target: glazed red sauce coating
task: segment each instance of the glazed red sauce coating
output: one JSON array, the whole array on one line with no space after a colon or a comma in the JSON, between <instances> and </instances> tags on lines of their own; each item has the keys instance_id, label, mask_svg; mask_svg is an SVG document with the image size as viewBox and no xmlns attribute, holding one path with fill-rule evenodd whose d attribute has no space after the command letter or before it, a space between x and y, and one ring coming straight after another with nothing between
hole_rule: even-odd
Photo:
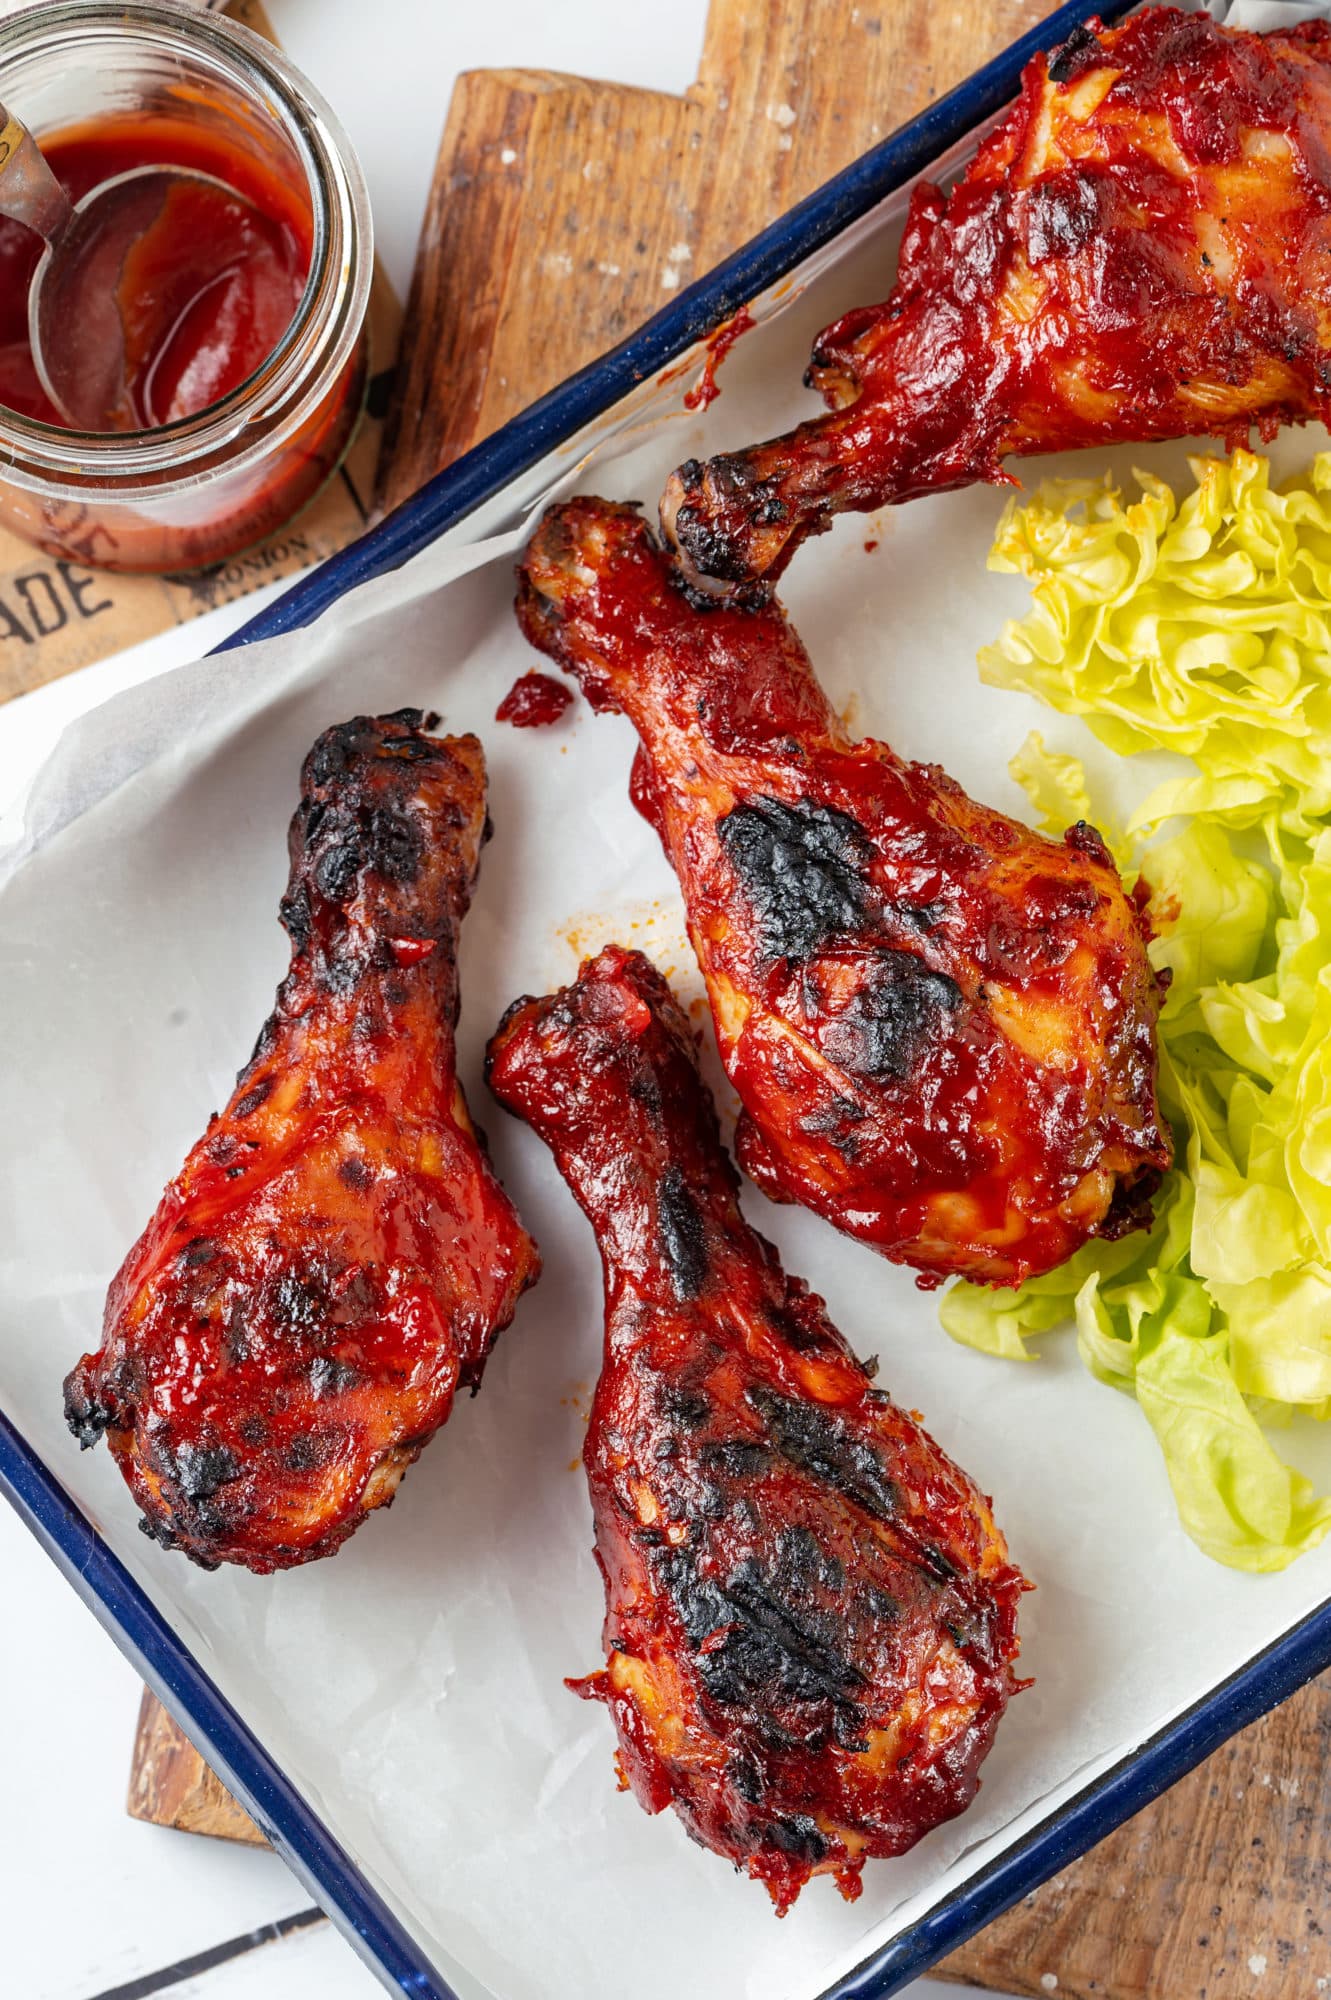
<instances>
[{"instance_id":1,"label":"glazed red sauce coating","mask_svg":"<svg viewBox=\"0 0 1331 2000\"><path fill-rule=\"evenodd\" d=\"M852 742L825 699L803 646L778 607L694 609L637 512L586 497L551 509L526 555L518 614L530 639L577 677L593 706L626 712L641 738L631 795L660 833L685 895L691 935L708 987L721 1055L744 1109L736 1139L742 1165L774 1199L801 1201L891 1257L928 1273L1012 1283L1062 1262L1091 1234L1132 1226L1171 1148L1156 1107L1154 1026L1159 998L1137 917L1096 834L1075 828L1061 846L972 801L937 767L905 763L879 742Z\"/></svg>"},{"instance_id":2,"label":"glazed red sauce coating","mask_svg":"<svg viewBox=\"0 0 1331 2000\"><path fill-rule=\"evenodd\" d=\"M883 302L854 309L818 336L807 378L834 410L780 439L677 470L662 506L664 522L693 573L735 588L775 579L799 542L844 509L867 510L980 480L1003 480L1006 456L1215 433L1230 446L1331 410L1331 25L1317 21L1259 34L1220 27L1207 15L1149 6L1115 29L1080 28L1063 48L1028 65L1021 97L950 194L926 182L915 189L893 288Z\"/></svg>"},{"instance_id":3,"label":"glazed red sauce coating","mask_svg":"<svg viewBox=\"0 0 1331 2000\"><path fill-rule=\"evenodd\" d=\"M572 703L575 693L570 685L538 672L529 672L518 678L496 710L496 720L521 728L545 726L558 721Z\"/></svg>"},{"instance_id":4,"label":"glazed red sauce coating","mask_svg":"<svg viewBox=\"0 0 1331 2000\"><path fill-rule=\"evenodd\" d=\"M302 801L290 828L291 878L280 911L292 945L292 966L231 1098L195 1145L109 1289L100 1350L84 1357L66 1382L66 1418L85 1447L105 1434L153 1538L210 1568L224 1560L263 1573L333 1553L370 1510L391 1500L401 1475L449 1414L456 1390L478 1384L493 1339L540 1268L536 1253L476 1139L456 1075L457 931L473 890L487 811L483 757L476 738L430 738L415 710L355 720L325 732L306 760Z\"/></svg>"},{"instance_id":5,"label":"glazed red sauce coating","mask_svg":"<svg viewBox=\"0 0 1331 2000\"><path fill-rule=\"evenodd\" d=\"M309 274L313 223L307 195L216 134L191 122L156 116L118 116L62 131L42 140L43 153L73 201L105 180L138 166L172 163L222 179L247 199L230 203L218 193L183 184L173 191L160 218L130 254L121 284L129 382L141 427L148 428L197 413L242 384L272 352L291 322ZM30 417L58 425L63 421L40 387L28 342L27 293L43 247L35 234L0 216L0 402Z\"/></svg>"},{"instance_id":6,"label":"glazed red sauce coating","mask_svg":"<svg viewBox=\"0 0 1331 2000\"><path fill-rule=\"evenodd\" d=\"M772 1247L746 1225L688 1025L660 975L639 954L609 946L562 992L514 1007L490 1046L488 1069L494 1093L542 1136L596 1233L605 1271L606 1345L584 1449L606 1596L606 1667L572 1686L611 1709L623 1772L647 1812L673 1806L693 1838L764 1883L782 1914L814 1873L831 1873L847 1899L857 1895L866 1858L897 1854L968 1804L1014 1683L1017 1601L1023 1585L983 1496L911 1415L876 1387L803 1282L786 1276Z\"/></svg>"}]
</instances>

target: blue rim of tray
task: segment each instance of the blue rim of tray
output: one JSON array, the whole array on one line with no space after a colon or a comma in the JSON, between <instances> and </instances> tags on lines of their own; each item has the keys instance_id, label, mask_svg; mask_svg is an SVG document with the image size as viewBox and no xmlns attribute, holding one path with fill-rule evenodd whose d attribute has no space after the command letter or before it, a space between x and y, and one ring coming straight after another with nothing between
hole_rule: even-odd
<instances>
[{"instance_id":1,"label":"blue rim of tray","mask_svg":"<svg viewBox=\"0 0 1331 2000\"><path fill-rule=\"evenodd\" d=\"M1138 0L1070 0L981 71L845 170L673 302L616 349L565 382L435 478L365 537L301 580L228 639L222 649L303 627L359 584L399 566L589 422L595 419L906 182L1013 98L1024 62L1094 15L1110 22L1132 11ZM376 1972L412 2000L457 2000L450 1987L95 1529L47 1466L0 1410L0 1486L55 1562L292 1868ZM1071 1799L919 1920L825 1991L820 2000L884 2000L1176 1782L1226 1739L1331 1664L1330 1603L1313 1613L1179 1718Z\"/></svg>"}]
</instances>

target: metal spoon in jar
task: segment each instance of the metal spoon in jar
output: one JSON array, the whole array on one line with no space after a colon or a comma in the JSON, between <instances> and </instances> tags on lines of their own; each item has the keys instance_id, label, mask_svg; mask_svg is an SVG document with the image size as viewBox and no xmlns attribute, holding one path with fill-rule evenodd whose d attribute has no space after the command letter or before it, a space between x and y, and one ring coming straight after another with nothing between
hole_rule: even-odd
<instances>
[{"instance_id":1,"label":"metal spoon in jar","mask_svg":"<svg viewBox=\"0 0 1331 2000\"><path fill-rule=\"evenodd\" d=\"M150 421L134 402L121 284L127 258L161 216L169 199L177 189L214 190L232 206L253 207L238 191L210 175L173 165L146 165L106 179L72 204L27 128L0 104L0 212L34 230L47 245L35 272L28 298L29 340L37 375L48 397L68 424L82 431L103 432L141 429ZM135 344L142 355L170 333L170 326L151 327L152 298L136 300Z\"/></svg>"}]
</instances>

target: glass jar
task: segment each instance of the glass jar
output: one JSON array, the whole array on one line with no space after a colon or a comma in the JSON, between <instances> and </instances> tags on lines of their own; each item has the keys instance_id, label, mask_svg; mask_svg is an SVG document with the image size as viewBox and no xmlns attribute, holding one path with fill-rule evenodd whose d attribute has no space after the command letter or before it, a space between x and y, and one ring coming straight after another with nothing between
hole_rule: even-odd
<instances>
[{"instance_id":1,"label":"glass jar","mask_svg":"<svg viewBox=\"0 0 1331 2000\"><path fill-rule=\"evenodd\" d=\"M262 365L239 387L198 414L151 430L102 434L58 429L0 405L0 521L56 557L122 571L186 571L216 563L272 533L312 499L336 472L359 420L368 374L364 325L373 265L372 223L364 178L344 132L322 98L274 46L230 20L169 0L47 0L0 21L0 98L42 141L77 127L134 117L189 123L211 145L222 144L261 175L284 184L309 208L312 250L308 279L288 331Z\"/></svg>"}]
</instances>

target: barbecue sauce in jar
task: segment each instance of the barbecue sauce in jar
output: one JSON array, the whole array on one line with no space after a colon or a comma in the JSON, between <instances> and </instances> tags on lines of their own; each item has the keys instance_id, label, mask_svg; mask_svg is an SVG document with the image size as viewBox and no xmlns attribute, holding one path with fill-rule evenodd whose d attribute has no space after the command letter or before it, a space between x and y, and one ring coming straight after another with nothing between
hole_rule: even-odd
<instances>
[{"instance_id":1,"label":"barbecue sauce in jar","mask_svg":"<svg viewBox=\"0 0 1331 2000\"><path fill-rule=\"evenodd\" d=\"M276 348L294 316L309 274L313 215L294 187L225 142L223 134L163 116L102 119L43 140L42 154L74 203L105 181L141 166L168 165L192 169L234 188L239 199L230 203L220 191L183 182L172 190L158 219L133 248L119 286L130 398L143 430L197 415L244 383ZM28 341L28 293L43 247L41 239L18 223L0 216L0 403L38 421L62 427L64 420L40 386ZM151 302L152 312L135 313L138 301Z\"/></svg>"},{"instance_id":2,"label":"barbecue sauce in jar","mask_svg":"<svg viewBox=\"0 0 1331 2000\"><path fill-rule=\"evenodd\" d=\"M41 389L27 340L28 293L43 246L23 227L0 218L0 523L62 560L130 572L185 572L216 566L274 533L313 499L338 469L359 420L369 371L365 321L373 264L373 229L364 177L333 111L278 48L227 17L154 0L67 0L0 19L0 95L30 130L72 199L138 166L178 166L223 185L177 184L124 260L115 289L125 337L128 429L69 429Z\"/></svg>"}]
</instances>

